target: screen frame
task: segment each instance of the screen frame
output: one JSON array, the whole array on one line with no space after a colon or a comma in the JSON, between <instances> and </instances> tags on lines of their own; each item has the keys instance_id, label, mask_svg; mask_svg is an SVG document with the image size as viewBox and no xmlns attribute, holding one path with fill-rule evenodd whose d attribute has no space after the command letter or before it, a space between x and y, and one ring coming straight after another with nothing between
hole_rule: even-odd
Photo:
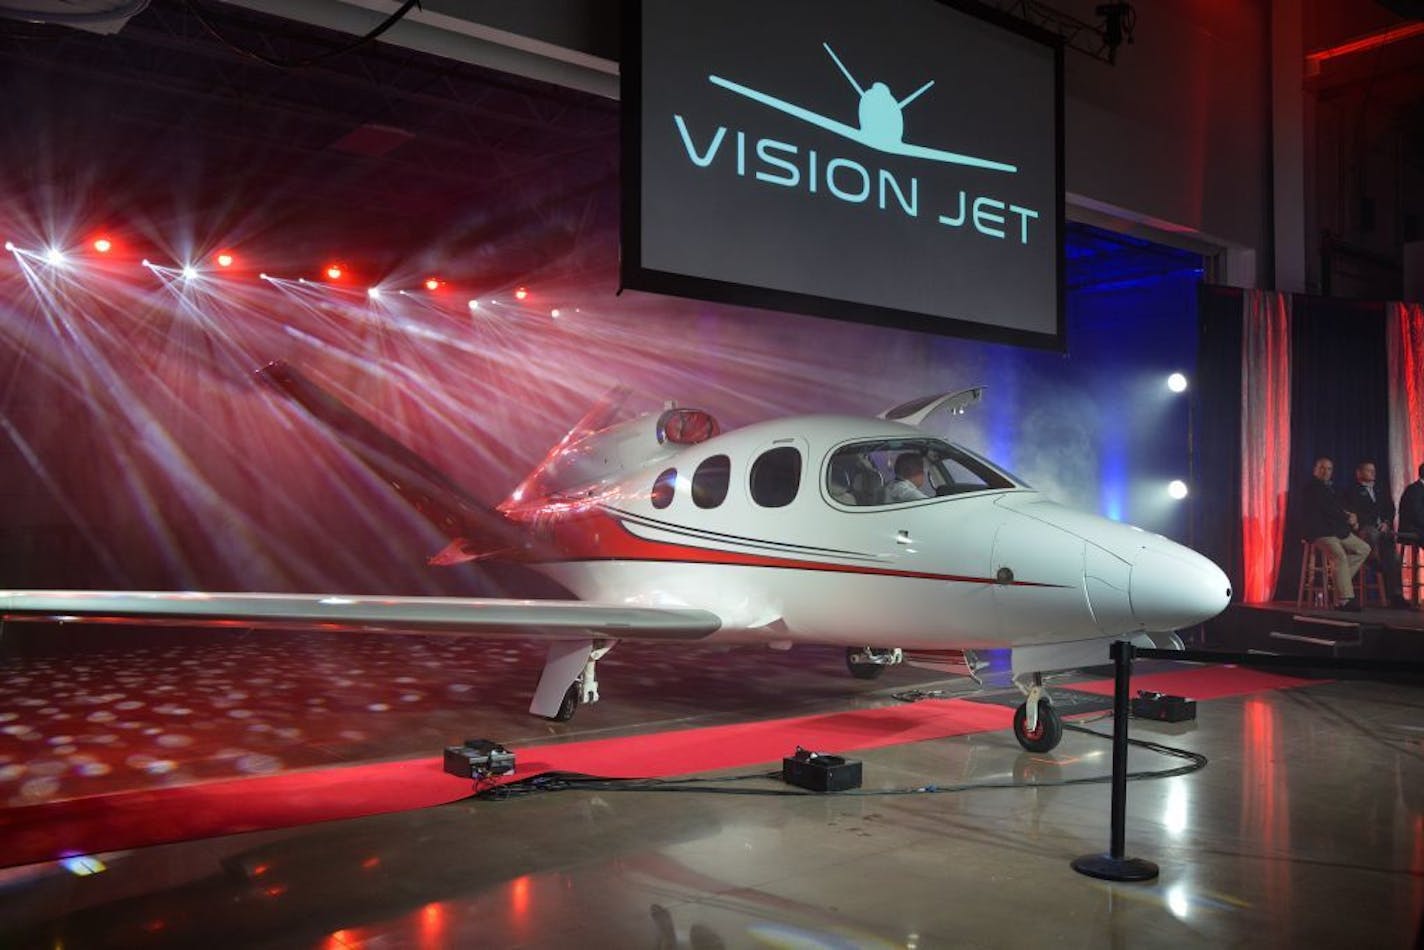
<instances>
[{"instance_id":1,"label":"screen frame","mask_svg":"<svg viewBox=\"0 0 1424 950\"><path fill-rule=\"evenodd\" d=\"M1056 351L1066 353L1066 186L1064 152L1064 41L1056 34L972 0L925 0L971 16L1048 47L1053 57L1055 168L1054 198L1057 214L1055 233L1055 331L1051 334L834 298L676 273L642 266L642 161L643 5L670 0L626 0L622 5L622 52L620 66L620 181L621 199L619 292L630 289L711 302L785 312Z\"/></svg>"}]
</instances>

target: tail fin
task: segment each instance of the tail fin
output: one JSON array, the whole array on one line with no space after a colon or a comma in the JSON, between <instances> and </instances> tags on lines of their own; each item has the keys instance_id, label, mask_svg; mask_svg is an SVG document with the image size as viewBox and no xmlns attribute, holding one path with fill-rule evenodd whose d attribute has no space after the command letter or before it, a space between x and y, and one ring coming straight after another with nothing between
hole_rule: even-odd
<instances>
[{"instance_id":1,"label":"tail fin","mask_svg":"<svg viewBox=\"0 0 1424 950\"><path fill-rule=\"evenodd\" d=\"M412 507L452 541L449 546L430 559L430 563L443 565L512 552L524 546L525 533L497 513L486 508L430 463L388 435L290 365L277 360L256 371L259 378L294 401L331 430L366 467L393 488Z\"/></svg>"},{"instance_id":2,"label":"tail fin","mask_svg":"<svg viewBox=\"0 0 1424 950\"><path fill-rule=\"evenodd\" d=\"M550 493L550 475L566 449L609 425L618 413L631 391L629 387L619 385L613 387L599 399L565 436L526 477L500 506L498 510L510 510L523 501L542 497Z\"/></svg>"}]
</instances>

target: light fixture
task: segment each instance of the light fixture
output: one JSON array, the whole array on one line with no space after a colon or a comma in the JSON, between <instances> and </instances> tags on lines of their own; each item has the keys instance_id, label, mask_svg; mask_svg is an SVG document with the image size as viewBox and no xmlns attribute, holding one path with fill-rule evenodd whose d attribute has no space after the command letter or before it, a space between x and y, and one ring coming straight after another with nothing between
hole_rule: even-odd
<instances>
[{"instance_id":1,"label":"light fixture","mask_svg":"<svg viewBox=\"0 0 1424 950\"><path fill-rule=\"evenodd\" d=\"M235 260L234 255L228 251L222 251L216 257L216 262L220 268L225 268L232 266Z\"/></svg>"},{"instance_id":2,"label":"light fixture","mask_svg":"<svg viewBox=\"0 0 1424 950\"><path fill-rule=\"evenodd\" d=\"M5 251L14 253L16 251L16 247L13 242L7 240L4 245Z\"/></svg>"},{"instance_id":3,"label":"light fixture","mask_svg":"<svg viewBox=\"0 0 1424 950\"><path fill-rule=\"evenodd\" d=\"M1174 393L1180 393L1185 391L1188 385L1188 381L1185 375L1180 372L1173 372L1168 377L1166 383L1169 390Z\"/></svg>"},{"instance_id":4,"label":"light fixture","mask_svg":"<svg viewBox=\"0 0 1424 950\"><path fill-rule=\"evenodd\" d=\"M327 266L325 270L325 276L330 280L340 280L345 272L343 268L340 264L334 263Z\"/></svg>"},{"instance_id":5,"label":"light fixture","mask_svg":"<svg viewBox=\"0 0 1424 950\"><path fill-rule=\"evenodd\" d=\"M111 240L101 235L92 242L92 246L95 251L101 254L108 254L113 248L113 244Z\"/></svg>"},{"instance_id":6,"label":"light fixture","mask_svg":"<svg viewBox=\"0 0 1424 950\"><path fill-rule=\"evenodd\" d=\"M1167 489L1169 496L1176 500L1181 500L1187 497L1188 493L1188 487L1184 481L1177 479L1170 482Z\"/></svg>"},{"instance_id":7,"label":"light fixture","mask_svg":"<svg viewBox=\"0 0 1424 950\"><path fill-rule=\"evenodd\" d=\"M45 260L52 266L58 267L66 264L66 258L62 250L56 247L49 247L45 253Z\"/></svg>"},{"instance_id":8,"label":"light fixture","mask_svg":"<svg viewBox=\"0 0 1424 950\"><path fill-rule=\"evenodd\" d=\"M517 300L523 301L529 296L529 292L526 288L521 286L515 290L514 295Z\"/></svg>"},{"instance_id":9,"label":"light fixture","mask_svg":"<svg viewBox=\"0 0 1424 950\"><path fill-rule=\"evenodd\" d=\"M184 279L191 280L197 278L199 274L198 269L191 264L185 264L181 272Z\"/></svg>"},{"instance_id":10,"label":"light fixture","mask_svg":"<svg viewBox=\"0 0 1424 950\"><path fill-rule=\"evenodd\" d=\"M382 293L379 287L373 287L368 288L367 293L368 298L375 300L376 299L380 299Z\"/></svg>"},{"instance_id":11,"label":"light fixture","mask_svg":"<svg viewBox=\"0 0 1424 950\"><path fill-rule=\"evenodd\" d=\"M560 310L556 308L550 311L551 317L556 319L560 317Z\"/></svg>"},{"instance_id":12,"label":"light fixture","mask_svg":"<svg viewBox=\"0 0 1424 950\"><path fill-rule=\"evenodd\" d=\"M479 303L477 299L472 299L468 301L468 308L472 311L479 310Z\"/></svg>"},{"instance_id":13,"label":"light fixture","mask_svg":"<svg viewBox=\"0 0 1424 950\"><path fill-rule=\"evenodd\" d=\"M425 289L432 292L438 290L442 286L442 282L437 278L432 276L425 279L424 284Z\"/></svg>"}]
</instances>

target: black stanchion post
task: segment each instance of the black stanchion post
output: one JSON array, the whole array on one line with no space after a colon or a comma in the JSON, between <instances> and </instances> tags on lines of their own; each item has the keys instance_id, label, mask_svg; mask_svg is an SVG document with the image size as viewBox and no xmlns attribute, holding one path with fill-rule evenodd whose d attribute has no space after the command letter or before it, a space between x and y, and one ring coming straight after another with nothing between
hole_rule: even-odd
<instances>
[{"instance_id":1,"label":"black stanchion post","mask_svg":"<svg viewBox=\"0 0 1424 950\"><path fill-rule=\"evenodd\" d=\"M1113 881L1141 881L1155 879L1159 872L1158 866L1150 861L1125 857L1125 831L1127 784L1129 699L1131 672L1135 648L1129 641L1116 641L1111 646L1111 655L1115 664L1113 763L1111 802L1111 837L1109 854L1097 853L1078 857L1071 862L1073 869L1088 876Z\"/></svg>"}]
</instances>

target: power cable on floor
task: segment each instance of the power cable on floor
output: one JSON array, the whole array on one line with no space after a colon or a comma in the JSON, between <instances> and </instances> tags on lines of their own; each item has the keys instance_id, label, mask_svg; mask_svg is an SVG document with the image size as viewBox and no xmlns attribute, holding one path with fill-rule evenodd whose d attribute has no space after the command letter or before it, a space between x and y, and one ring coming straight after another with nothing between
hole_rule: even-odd
<instances>
[{"instance_id":1,"label":"power cable on floor","mask_svg":"<svg viewBox=\"0 0 1424 950\"><path fill-rule=\"evenodd\" d=\"M669 792L783 797L864 797L955 793L985 789L1031 789L1111 783L1112 773L1038 782L1007 781L942 785L938 784L885 789L857 789L834 792L821 792L783 788L770 789L733 787L727 783L755 780L781 780L781 772L762 772L707 778L671 779L611 778L571 772L548 772L526 779L475 792L472 798L480 800L500 800L547 792L582 790L606 792ZM1164 779L1189 774L1205 767L1209 760L1205 755L1150 741L1128 738L1129 744L1164 756L1186 760L1186 764L1167 769L1134 771L1127 774L1128 780ZM1063 728L1112 741L1113 736L1065 722Z\"/></svg>"}]
</instances>

